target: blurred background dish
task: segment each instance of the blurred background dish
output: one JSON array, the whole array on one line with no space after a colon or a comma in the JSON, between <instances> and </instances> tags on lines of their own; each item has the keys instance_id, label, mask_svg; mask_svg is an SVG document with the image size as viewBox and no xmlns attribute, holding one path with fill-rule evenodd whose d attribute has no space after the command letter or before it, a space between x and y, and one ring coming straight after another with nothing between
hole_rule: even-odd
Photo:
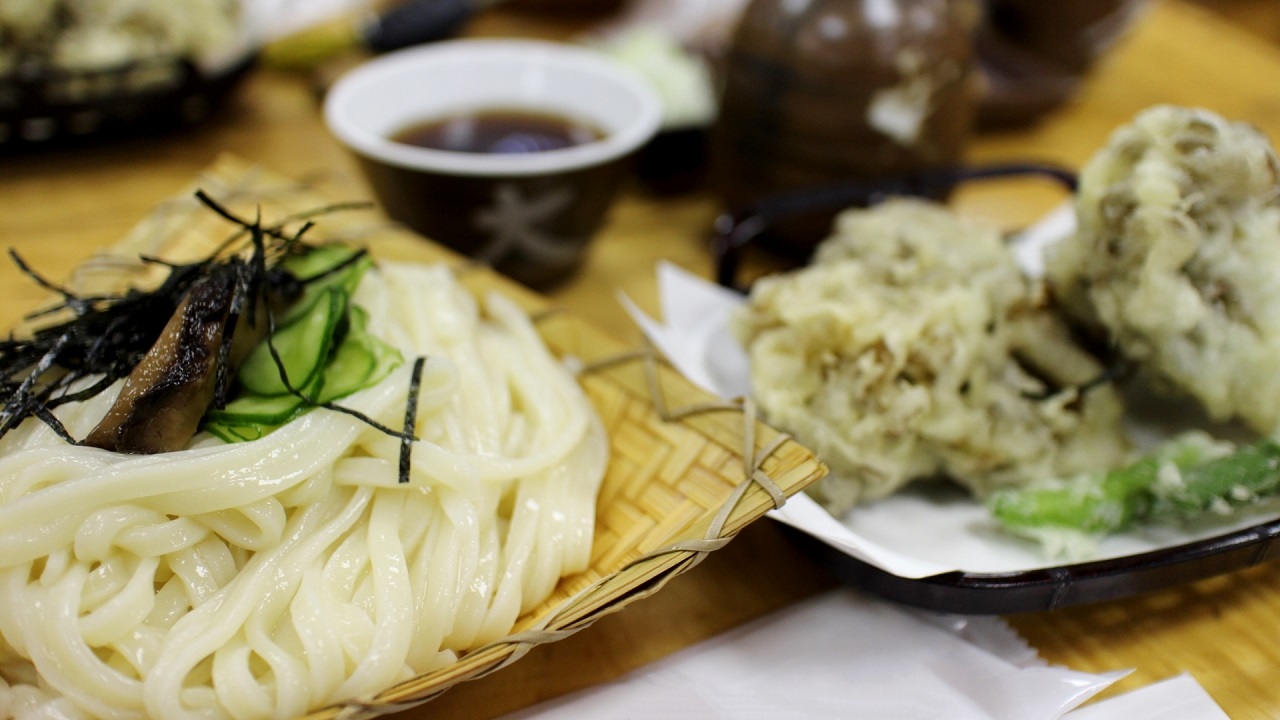
<instances>
[{"instance_id":1,"label":"blurred background dish","mask_svg":"<svg viewBox=\"0 0 1280 720\"><path fill-rule=\"evenodd\" d=\"M684 45L678 36L669 29L646 21L622 24L614 31L589 40L589 44L640 74L656 91L662 104L662 120L659 132L637 154L634 170L638 179L647 189L663 195L680 193L698 189L705 179L708 159L708 132L716 117L715 87L711 66L704 56Z\"/></svg>"},{"instance_id":2,"label":"blurred background dish","mask_svg":"<svg viewBox=\"0 0 1280 720\"><path fill-rule=\"evenodd\" d=\"M243 24L239 0L98 0L16 0L0 4L0 149L39 147L136 131L169 128L193 123L207 117L252 65L253 51Z\"/></svg>"},{"instance_id":3,"label":"blurred background dish","mask_svg":"<svg viewBox=\"0 0 1280 720\"><path fill-rule=\"evenodd\" d=\"M556 13L585 13L595 15L616 11L624 4L624 0L508 0L512 6L518 9Z\"/></svg>"}]
</instances>

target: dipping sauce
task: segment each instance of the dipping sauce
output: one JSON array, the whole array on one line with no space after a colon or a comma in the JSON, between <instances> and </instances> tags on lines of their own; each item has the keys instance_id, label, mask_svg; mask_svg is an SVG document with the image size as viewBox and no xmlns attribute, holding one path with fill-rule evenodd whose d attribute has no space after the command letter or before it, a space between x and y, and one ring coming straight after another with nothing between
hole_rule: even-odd
<instances>
[{"instance_id":1,"label":"dipping sauce","mask_svg":"<svg viewBox=\"0 0 1280 720\"><path fill-rule=\"evenodd\" d=\"M524 154L563 149L603 139L604 135L599 129L577 119L552 113L522 110L493 109L476 111L415 123L391 135L393 141L424 148L455 152L487 154Z\"/></svg>"}]
</instances>

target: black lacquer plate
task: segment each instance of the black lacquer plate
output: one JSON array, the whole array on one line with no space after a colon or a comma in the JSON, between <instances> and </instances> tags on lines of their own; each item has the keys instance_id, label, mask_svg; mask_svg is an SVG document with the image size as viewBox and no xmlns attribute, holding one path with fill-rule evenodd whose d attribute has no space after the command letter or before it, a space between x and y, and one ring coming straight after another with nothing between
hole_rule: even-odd
<instances>
[{"instance_id":1,"label":"black lacquer plate","mask_svg":"<svg viewBox=\"0 0 1280 720\"><path fill-rule=\"evenodd\" d=\"M955 571L919 578L902 577L846 554L800 531L793 531L796 541L844 582L890 600L918 608L958 614L987 615L1042 611L1119 599L1244 569L1280 556L1280 519L1195 542L1124 557L1006 573Z\"/></svg>"}]
</instances>

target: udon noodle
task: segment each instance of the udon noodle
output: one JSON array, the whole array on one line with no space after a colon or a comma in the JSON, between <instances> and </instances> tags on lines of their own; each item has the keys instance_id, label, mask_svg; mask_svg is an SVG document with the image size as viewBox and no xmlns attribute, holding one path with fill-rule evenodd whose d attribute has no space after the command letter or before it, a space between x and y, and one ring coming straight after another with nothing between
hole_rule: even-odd
<instances>
[{"instance_id":1,"label":"udon noodle","mask_svg":"<svg viewBox=\"0 0 1280 720\"><path fill-rule=\"evenodd\" d=\"M353 299L369 311L371 331L401 349L406 358L425 356L409 484L397 483L400 441L349 415L316 409L258 441L227 445L203 433L184 451L137 457L67 444L33 419L0 440L0 717L285 718L344 699L371 695L400 681L452 662L459 652L507 635L520 614L546 599L561 576L588 566L596 496L608 448L596 414L571 374L550 354L524 314L503 296L486 297L485 309L441 267L386 264L368 274ZM340 402L389 426L403 423L412 361L383 381ZM115 392L57 411L74 437L83 437L109 407Z\"/></svg>"}]
</instances>

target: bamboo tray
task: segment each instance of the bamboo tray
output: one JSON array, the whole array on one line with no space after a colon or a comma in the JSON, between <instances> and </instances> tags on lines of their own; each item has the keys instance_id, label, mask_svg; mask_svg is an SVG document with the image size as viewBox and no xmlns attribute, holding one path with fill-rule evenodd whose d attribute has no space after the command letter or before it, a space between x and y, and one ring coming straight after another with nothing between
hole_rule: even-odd
<instances>
[{"instance_id":1,"label":"bamboo tray","mask_svg":"<svg viewBox=\"0 0 1280 720\"><path fill-rule=\"evenodd\" d=\"M535 645L559 640L651 594L729 541L737 532L827 473L810 451L758 421L749 406L718 401L691 384L646 349L629 348L521 286L365 211L327 214L307 237L346 240L369 246L375 258L447 263L455 268L460 281L473 292L502 291L529 313L552 352L581 364L580 380L610 436L611 456L598 498L595 536L589 569L562 579L550 598L519 619L510 636L463 654L455 664L403 682L380 693L316 711L308 719L363 718L401 711L428 701L458 683L483 676L515 661ZM223 157L198 177L191 188L161 205L114 248L80 267L69 283L83 292L107 289L103 285L119 282L122 259L148 255L178 261L197 259L229 234L229 226L193 198L198 187L249 218L259 211L264 220L309 212L340 200L232 157Z\"/></svg>"}]
</instances>

